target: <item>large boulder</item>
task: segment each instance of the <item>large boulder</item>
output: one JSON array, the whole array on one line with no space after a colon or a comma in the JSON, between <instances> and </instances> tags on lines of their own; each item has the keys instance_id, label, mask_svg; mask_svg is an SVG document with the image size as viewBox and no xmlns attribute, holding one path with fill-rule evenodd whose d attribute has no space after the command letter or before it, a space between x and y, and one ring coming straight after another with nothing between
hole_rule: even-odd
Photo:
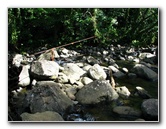
<instances>
[{"instance_id":1,"label":"large boulder","mask_svg":"<svg viewBox=\"0 0 166 129\"><path fill-rule=\"evenodd\" d=\"M19 81L18 85L24 87L29 85L30 83L30 78L29 73L30 65L24 65L22 68L22 70L19 76Z\"/></svg>"},{"instance_id":2,"label":"large boulder","mask_svg":"<svg viewBox=\"0 0 166 129\"><path fill-rule=\"evenodd\" d=\"M152 120L150 121L157 120L158 120L158 112L159 114L158 109L158 99L148 99L144 101L141 106L142 111L144 116L146 120Z\"/></svg>"},{"instance_id":3,"label":"large boulder","mask_svg":"<svg viewBox=\"0 0 166 129\"><path fill-rule=\"evenodd\" d=\"M57 112L49 111L44 111L46 112L42 112L40 113L38 112L34 114L27 113L27 112L21 114L22 121L64 121L62 117L63 116L60 116Z\"/></svg>"},{"instance_id":4,"label":"large boulder","mask_svg":"<svg viewBox=\"0 0 166 129\"><path fill-rule=\"evenodd\" d=\"M158 78L158 74L149 68L142 64L136 64L132 70L132 72L136 73L136 74L142 78L145 78L152 81L156 81Z\"/></svg>"},{"instance_id":5,"label":"large boulder","mask_svg":"<svg viewBox=\"0 0 166 129\"><path fill-rule=\"evenodd\" d=\"M40 61L36 61L32 63L31 68L31 74L32 74L34 78L43 79L47 79L53 76L58 77L59 69L60 68L58 64L57 63L53 61L42 60Z\"/></svg>"},{"instance_id":6,"label":"large boulder","mask_svg":"<svg viewBox=\"0 0 166 129\"><path fill-rule=\"evenodd\" d=\"M77 92L76 96L76 100L79 100L77 101L83 104L94 104L104 101L111 101L117 99L119 96L116 92L112 87L108 81L104 80L98 80L94 81L86 85L81 89Z\"/></svg>"},{"instance_id":7,"label":"large boulder","mask_svg":"<svg viewBox=\"0 0 166 129\"><path fill-rule=\"evenodd\" d=\"M77 64L72 63L68 63L64 65L64 69L63 72L67 77L67 79L68 77L71 84L72 82L72 84L76 82L78 80L79 80L82 75L86 73L86 72L76 65Z\"/></svg>"},{"instance_id":8,"label":"large boulder","mask_svg":"<svg viewBox=\"0 0 166 129\"><path fill-rule=\"evenodd\" d=\"M101 66L97 64L94 65L90 68L88 72L90 77L95 80L104 79L106 79L107 76L105 72Z\"/></svg>"},{"instance_id":9,"label":"large boulder","mask_svg":"<svg viewBox=\"0 0 166 129\"><path fill-rule=\"evenodd\" d=\"M30 110L32 113L48 111L53 111L57 112L61 114L62 113L69 107L73 105L73 103L60 89L58 84L52 81L38 81L36 85L28 94L26 100L28 100L28 102L30 106Z\"/></svg>"}]
</instances>

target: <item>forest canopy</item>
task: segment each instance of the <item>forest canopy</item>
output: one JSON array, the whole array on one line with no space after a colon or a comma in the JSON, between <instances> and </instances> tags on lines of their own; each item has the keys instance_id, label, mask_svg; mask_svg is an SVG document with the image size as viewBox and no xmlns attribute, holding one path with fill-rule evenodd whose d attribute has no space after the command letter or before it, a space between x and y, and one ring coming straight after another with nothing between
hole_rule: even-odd
<instances>
[{"instance_id":1,"label":"forest canopy","mask_svg":"<svg viewBox=\"0 0 166 129\"><path fill-rule=\"evenodd\" d=\"M53 47L65 44L92 36L96 36L96 38L90 41L89 45L102 45L106 46L112 44L125 44L137 46L144 46L153 44L158 45L158 8L8 8L8 35L9 51L14 49L20 52L37 48L43 46ZM81 47L83 45L79 43L77 47Z\"/></svg>"}]
</instances>

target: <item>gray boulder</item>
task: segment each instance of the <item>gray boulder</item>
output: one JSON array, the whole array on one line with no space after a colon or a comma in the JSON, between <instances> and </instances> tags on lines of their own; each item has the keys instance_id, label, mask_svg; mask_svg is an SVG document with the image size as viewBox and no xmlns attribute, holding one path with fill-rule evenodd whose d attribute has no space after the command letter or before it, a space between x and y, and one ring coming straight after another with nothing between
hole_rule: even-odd
<instances>
[{"instance_id":1,"label":"gray boulder","mask_svg":"<svg viewBox=\"0 0 166 129\"><path fill-rule=\"evenodd\" d=\"M146 100L142 103L141 108L143 113L143 117L144 116L146 120L153 120L151 121L156 120L158 120L158 112L159 114L158 109L158 99L148 99Z\"/></svg>"},{"instance_id":2,"label":"gray boulder","mask_svg":"<svg viewBox=\"0 0 166 129\"><path fill-rule=\"evenodd\" d=\"M86 85L77 92L76 96L76 100L81 103L84 104L94 104L104 101L111 101L117 99L119 96L116 92L112 87L108 81L104 80L97 80L95 81L94 81Z\"/></svg>"},{"instance_id":3,"label":"gray boulder","mask_svg":"<svg viewBox=\"0 0 166 129\"><path fill-rule=\"evenodd\" d=\"M154 81L158 80L158 74L149 68L144 65L140 64L136 64L132 70L132 72L136 73L136 74L142 78L145 78L149 80Z\"/></svg>"},{"instance_id":4,"label":"gray boulder","mask_svg":"<svg viewBox=\"0 0 166 129\"><path fill-rule=\"evenodd\" d=\"M43 79L48 79L53 76L54 76L54 78L58 77L59 69L60 68L58 64L57 63L53 61L42 60L40 61L36 61L32 63L31 68L31 74L32 74L34 78Z\"/></svg>"},{"instance_id":5,"label":"gray boulder","mask_svg":"<svg viewBox=\"0 0 166 129\"><path fill-rule=\"evenodd\" d=\"M26 100L28 100L28 105L30 105L30 110L32 113L48 111L53 111L57 112L61 114L62 113L69 107L73 105L73 103L60 89L58 84L52 81L38 81L36 85L28 94Z\"/></svg>"},{"instance_id":6,"label":"gray boulder","mask_svg":"<svg viewBox=\"0 0 166 129\"><path fill-rule=\"evenodd\" d=\"M89 70L88 73L91 78L95 80L104 79L106 79L107 76L105 72L101 66L97 64L93 65Z\"/></svg>"},{"instance_id":7,"label":"gray boulder","mask_svg":"<svg viewBox=\"0 0 166 129\"><path fill-rule=\"evenodd\" d=\"M79 80L82 75L86 73L86 72L76 65L77 64L72 63L68 63L64 65L64 70L62 71L68 78L71 84L73 84L78 80Z\"/></svg>"},{"instance_id":8,"label":"gray boulder","mask_svg":"<svg viewBox=\"0 0 166 129\"><path fill-rule=\"evenodd\" d=\"M26 113L26 112L21 114L22 121L64 121L62 117L63 116L61 116L56 112L50 111L46 111L44 112L40 112L42 113L38 112L34 114Z\"/></svg>"}]
</instances>

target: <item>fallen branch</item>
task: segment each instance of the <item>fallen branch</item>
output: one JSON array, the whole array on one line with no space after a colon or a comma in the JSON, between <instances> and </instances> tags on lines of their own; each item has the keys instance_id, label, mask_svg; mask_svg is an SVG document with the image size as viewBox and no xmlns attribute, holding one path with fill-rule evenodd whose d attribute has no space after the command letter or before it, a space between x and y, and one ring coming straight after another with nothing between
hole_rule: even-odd
<instances>
[{"instance_id":1,"label":"fallen branch","mask_svg":"<svg viewBox=\"0 0 166 129\"><path fill-rule=\"evenodd\" d=\"M45 52L48 51L59 48L66 46L72 45L78 43L82 42L83 41L91 39L96 37L97 36L94 36L87 38L73 42L56 47L52 48L51 48L47 50L41 51L30 55L37 55Z\"/></svg>"}]
</instances>

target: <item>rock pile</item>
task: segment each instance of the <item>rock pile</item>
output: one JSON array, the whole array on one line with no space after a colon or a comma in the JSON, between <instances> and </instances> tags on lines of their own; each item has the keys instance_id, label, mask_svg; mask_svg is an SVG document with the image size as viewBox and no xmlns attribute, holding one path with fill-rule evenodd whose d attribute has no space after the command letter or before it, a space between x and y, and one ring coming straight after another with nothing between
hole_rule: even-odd
<instances>
[{"instance_id":1,"label":"rock pile","mask_svg":"<svg viewBox=\"0 0 166 129\"><path fill-rule=\"evenodd\" d=\"M140 50L136 50L132 47L123 47L119 45L115 48L112 44L110 47L106 48L106 50L95 47L89 48L84 48L81 50L76 51L63 48L58 50L54 50L54 60L49 60L52 59L52 54L48 51L37 58L25 55L18 54L17 53L13 59L13 65L16 67L22 67L22 70L18 78L18 85L22 87L31 87L31 90L26 93L25 99L30 113L35 114L31 116L26 113L20 114L23 120L34 120L41 115L51 113L55 114L57 113L61 115L70 107L77 103L84 104L96 104L105 101L112 102L110 101L116 100L120 97L127 99L131 94L127 86L116 87L115 89L111 86L110 81L109 69L113 70L113 77L118 78L122 78L127 75L130 78L142 77L151 81L157 81L159 75L151 68L154 68L155 61L156 55L148 53L141 53ZM116 63L116 59L126 61L136 62L135 66L130 70L126 68L120 68ZM129 115L136 115L140 117L140 112L136 112L131 107L118 107L113 110L119 113L119 110L126 108L129 112L134 112ZM64 120L57 115L50 117L46 120ZM145 101L142 106L144 114L148 114L148 110L146 112L147 104L144 106ZM42 117L38 120L45 120ZM149 62L152 65L148 65ZM153 58L153 60L149 59Z\"/></svg>"}]
</instances>

